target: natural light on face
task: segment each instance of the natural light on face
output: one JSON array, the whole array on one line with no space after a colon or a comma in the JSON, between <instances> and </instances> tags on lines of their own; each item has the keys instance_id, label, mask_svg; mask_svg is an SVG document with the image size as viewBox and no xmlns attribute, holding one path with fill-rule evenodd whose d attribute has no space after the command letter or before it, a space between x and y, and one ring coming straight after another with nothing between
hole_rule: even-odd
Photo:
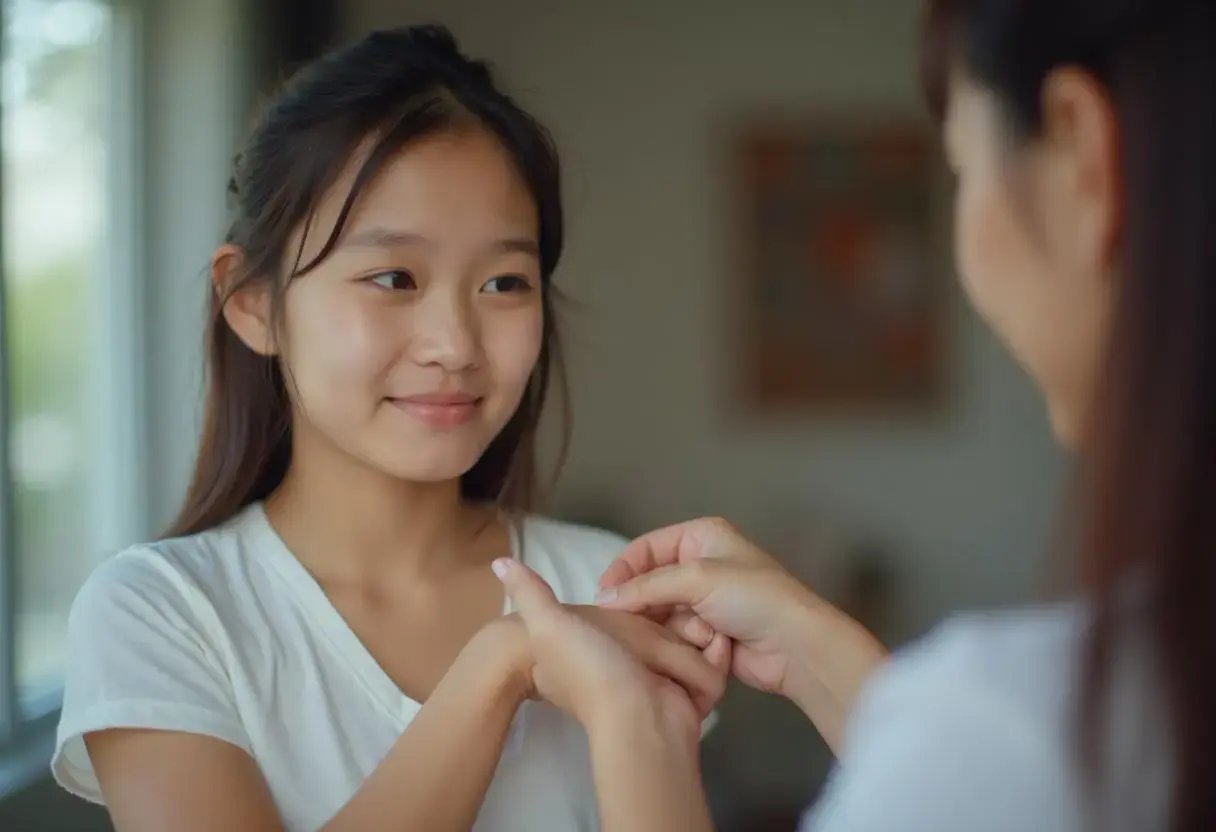
<instances>
[{"instance_id":1,"label":"natural light on face","mask_svg":"<svg viewBox=\"0 0 1216 832\"><path fill-rule=\"evenodd\" d=\"M362 193L336 250L314 270L291 282L286 297L284 352L297 393L298 447L307 447L309 430L365 465L397 478L422 482L454 480L470 469L516 410L540 353L543 316L536 205L508 154L495 139L478 129L412 142ZM322 200L314 227L330 229L349 187L349 175ZM318 234L305 248L318 247L324 239Z\"/></svg>"}]
</instances>

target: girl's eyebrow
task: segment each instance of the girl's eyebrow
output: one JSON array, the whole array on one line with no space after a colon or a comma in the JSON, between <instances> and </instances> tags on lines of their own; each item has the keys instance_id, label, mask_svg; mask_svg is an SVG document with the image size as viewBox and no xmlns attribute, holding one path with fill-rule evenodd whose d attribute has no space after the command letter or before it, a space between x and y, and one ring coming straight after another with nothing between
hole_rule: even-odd
<instances>
[{"instance_id":1,"label":"girl's eyebrow","mask_svg":"<svg viewBox=\"0 0 1216 832\"><path fill-rule=\"evenodd\" d=\"M420 234L398 230L377 227L354 232L339 243L339 247L362 247L385 248L406 245L414 245L435 246L435 241ZM491 251L505 253L522 253L539 257L539 247L536 240L528 238L505 238L493 242L486 247Z\"/></svg>"}]
</instances>

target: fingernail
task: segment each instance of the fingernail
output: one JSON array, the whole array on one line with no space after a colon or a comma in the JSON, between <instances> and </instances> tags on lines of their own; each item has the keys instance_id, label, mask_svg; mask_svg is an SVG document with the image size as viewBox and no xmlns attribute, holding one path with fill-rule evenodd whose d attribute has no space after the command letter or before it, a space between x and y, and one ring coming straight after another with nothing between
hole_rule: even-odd
<instances>
[{"instance_id":1,"label":"fingernail","mask_svg":"<svg viewBox=\"0 0 1216 832\"><path fill-rule=\"evenodd\" d=\"M501 558L494 560L491 566L492 570L499 579L505 579L511 565L510 559L506 558Z\"/></svg>"},{"instance_id":2,"label":"fingernail","mask_svg":"<svg viewBox=\"0 0 1216 832\"><path fill-rule=\"evenodd\" d=\"M609 604L617 600L618 596L618 592L616 588L606 588L599 591L596 596L595 601L598 604Z\"/></svg>"}]
</instances>

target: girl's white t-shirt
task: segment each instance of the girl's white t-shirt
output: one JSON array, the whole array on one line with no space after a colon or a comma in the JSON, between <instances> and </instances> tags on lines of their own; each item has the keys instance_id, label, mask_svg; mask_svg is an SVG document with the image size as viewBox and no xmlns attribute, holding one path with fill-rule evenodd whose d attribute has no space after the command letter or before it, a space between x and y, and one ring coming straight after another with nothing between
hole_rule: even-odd
<instances>
[{"instance_id":1,"label":"girl's white t-shirt","mask_svg":"<svg viewBox=\"0 0 1216 832\"><path fill-rule=\"evenodd\" d=\"M383 759L422 706L397 688L272 528L261 506L255 504L221 527L194 536L135 547L106 560L89 578L73 605L69 621L69 662L53 772L62 787L98 804L103 800L83 739L85 733L119 727L178 731L213 736L247 751L258 764L288 830L316 830L335 815ZM518 711L474 830L501 832L566 832L599 828L585 735L579 725L546 703L526 701ZM530 517L517 525L511 551L547 580L563 603L592 603L599 576L624 545L623 539L606 532Z\"/></svg>"}]
</instances>

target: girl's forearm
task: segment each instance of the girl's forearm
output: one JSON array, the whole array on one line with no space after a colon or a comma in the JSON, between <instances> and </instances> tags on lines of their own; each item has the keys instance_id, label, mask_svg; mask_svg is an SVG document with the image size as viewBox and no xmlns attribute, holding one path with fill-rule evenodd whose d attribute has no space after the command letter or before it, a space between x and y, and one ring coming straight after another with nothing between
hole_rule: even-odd
<instances>
[{"instance_id":1,"label":"girl's forearm","mask_svg":"<svg viewBox=\"0 0 1216 832\"><path fill-rule=\"evenodd\" d=\"M666 718L655 702L643 700L635 702L623 701L618 709L599 723L587 727L603 832L667 832L678 829L684 832L712 832L712 825L700 777L699 750L696 734Z\"/></svg>"},{"instance_id":2,"label":"girl's forearm","mask_svg":"<svg viewBox=\"0 0 1216 832\"><path fill-rule=\"evenodd\" d=\"M495 623L478 634L463 650L394 747L347 805L324 828L325 832L376 829L467 830L473 825L500 757L513 716L527 691L519 679L516 647Z\"/></svg>"}]
</instances>

